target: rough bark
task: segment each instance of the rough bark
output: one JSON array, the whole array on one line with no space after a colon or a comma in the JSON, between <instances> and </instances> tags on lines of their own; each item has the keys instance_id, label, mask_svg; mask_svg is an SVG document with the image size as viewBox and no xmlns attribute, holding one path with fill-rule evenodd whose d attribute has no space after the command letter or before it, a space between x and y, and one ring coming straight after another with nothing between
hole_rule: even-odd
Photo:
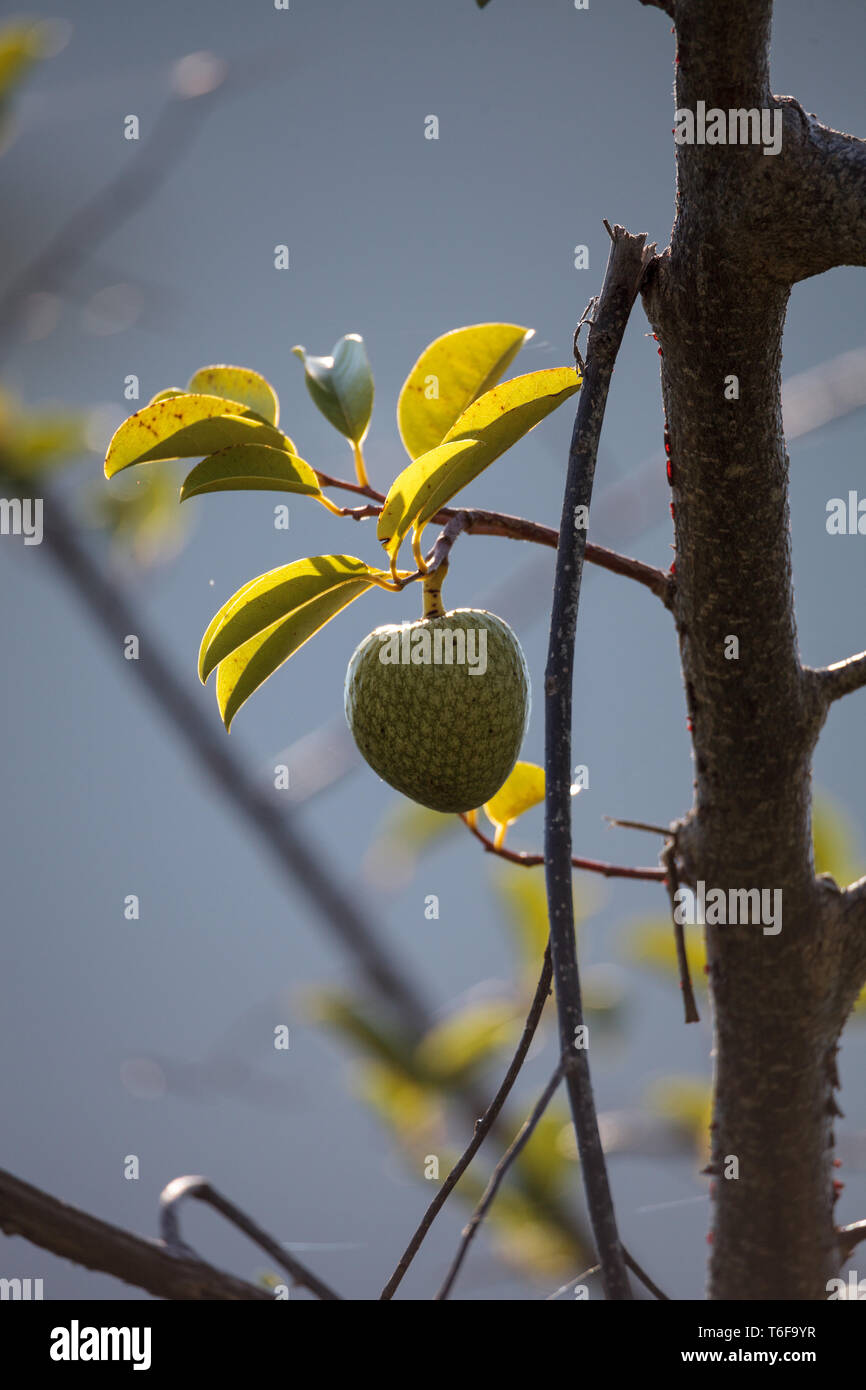
<instances>
[{"instance_id":1,"label":"rough bark","mask_svg":"<svg viewBox=\"0 0 866 1390\"><path fill-rule=\"evenodd\" d=\"M761 888L782 892L782 931L772 936L756 925L706 927L715 1026L714 1217L709 1296L718 1299L822 1299L838 1264L832 1161L836 1045L863 976L863 895L814 874L810 814L810 761L831 697L826 677L801 666L794 620L788 505L788 462L781 422L780 379L782 333L791 285L839 263L866 264L866 159L863 142L824 128L791 98L773 98L769 84L770 0L732 0L718 7L699 0L672 0L678 47L676 108L779 108L784 114L782 153L768 157L760 146L691 144L677 148L677 213L670 246L648 275L643 304L660 341L676 537L674 605L694 750L695 800L679 839L686 880L725 890ZM739 400L725 399L725 377L739 380ZM725 641L738 637L739 659L725 659Z\"/></svg>"}]
</instances>

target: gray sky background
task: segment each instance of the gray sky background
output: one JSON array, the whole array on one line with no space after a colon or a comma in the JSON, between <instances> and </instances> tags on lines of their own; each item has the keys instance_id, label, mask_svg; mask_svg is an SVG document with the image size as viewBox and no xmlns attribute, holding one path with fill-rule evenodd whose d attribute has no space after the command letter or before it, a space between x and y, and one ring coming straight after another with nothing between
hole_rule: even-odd
<instances>
[{"instance_id":1,"label":"gray sky background","mask_svg":"<svg viewBox=\"0 0 866 1390\"><path fill-rule=\"evenodd\" d=\"M120 423L125 374L139 374L143 401L212 361L247 365L265 373L282 398L282 423L315 467L350 475L350 451L310 403L292 344L325 354L345 331L364 334L376 377L377 404L366 450L372 481L384 488L405 461L393 414L403 377L428 341L459 325L500 318L536 328L515 372L568 363L575 319L602 282L609 218L666 245L673 214L673 39L665 15L636 1L496 0L482 13L468 0L294 0L286 13L267 2L87 0L29 12L71 21L69 45L36 73L19 102L19 138L2 159L5 214L0 234L4 283L87 197L138 155L122 134L125 115L138 114L145 138L168 93L172 62L202 48L228 59L234 79L157 195L99 246L70 282L55 332L17 349L4 380L28 402L110 407ZM303 1018L303 993L317 984L352 982L352 969L208 785L142 693L135 666L105 644L39 548L0 541L5 808L2 827L5 1167L112 1222L155 1235L157 1193L173 1175L200 1171L281 1239L352 1246L307 1255L350 1298L376 1296L431 1194L353 1092L345 1050ZM673 624L650 594L612 575L587 574L576 655L575 756L590 767L591 788L574 803L577 853L652 863L653 840L604 827L603 814L666 822L691 804L690 756ZM483 982L512 979L515 963L492 884L498 867L460 835L434 850L397 889L365 877L365 856L398 796L363 768L305 808L302 821L440 1011ZM293 500L289 532L274 531L270 494L227 494L193 500L194 535L178 559L144 575L112 562L196 691L203 721L219 721L214 695L194 678L198 641L215 608L248 578L302 555L341 549L377 561L375 533ZM811 664L829 663L863 647L864 538L826 535L825 502L862 485L862 411L791 443L793 547L801 650ZM397 598L377 593L354 604L274 677L239 715L230 739L264 780L277 752L341 713L344 668L357 642L378 623L417 614L416 590ZM611 1162L623 1238L673 1298L701 1296L708 1211L694 1161L635 1157ZM772 82L834 127L864 133L866 12L855 0L777 5ZM621 1037L592 1052L599 1108L635 1106L658 1077L709 1075L710 1025L683 1029L676 986L623 964L627 1006ZM449 607L481 605L507 579L521 602L499 613L517 629L540 689L553 561L502 539L466 538L455 549L446 591ZM656 346L638 305L618 364L605 427L598 490L628 479L663 443ZM285 1105L268 1110L237 1097L140 1099L124 1087L122 1067L132 1057L198 1061L242 1019L241 1054L285 1087ZM864 344L866 276L846 268L794 290L784 345L786 377ZM471 487L464 499L557 524L571 420L564 408ZM866 789L862 692L835 707L817 753L814 781L852 818L863 868ZM663 892L652 885L589 883L580 875L577 891L595 904L580 945L586 964L622 961L624 936L635 918L664 914ZM144 1296L15 1242L0 1239L0 1274L45 1277L46 1297L129 1298ZM604 512L602 541L664 567L672 559L666 488L656 488L651 526L635 537L626 508ZM458 1287L462 1298L535 1298L549 1290L502 1265L482 1236ZM453 1251L467 1209L452 1199L403 1287L406 1296L429 1297ZM210 1259L250 1278L268 1262L205 1212L187 1219L188 1238ZM128 330L104 336L88 331L87 304L100 289L122 281L144 286L144 310ZM866 1029L852 1025L843 1048L842 1135L866 1130L862 1077ZM866 1162L845 1168L840 1222L863 1216ZM517 1109L528 1107L554 1065L552 1042L526 1066ZM544 734L538 699L523 756L540 761ZM292 1051L273 1058L271 1020L291 1023ZM541 844L540 811L513 834L517 847ZM73 476L97 481L102 459L90 454ZM123 897L141 895L141 921L124 922ZM123 1180L124 1155L140 1155L141 1180ZM274 270L273 246L290 245L291 270ZM424 920L427 893L440 895L440 921ZM590 269L573 269L575 244L590 246ZM292 1004L274 1019L268 999L287 990ZM440 140L423 139L427 114L440 118Z\"/></svg>"}]
</instances>

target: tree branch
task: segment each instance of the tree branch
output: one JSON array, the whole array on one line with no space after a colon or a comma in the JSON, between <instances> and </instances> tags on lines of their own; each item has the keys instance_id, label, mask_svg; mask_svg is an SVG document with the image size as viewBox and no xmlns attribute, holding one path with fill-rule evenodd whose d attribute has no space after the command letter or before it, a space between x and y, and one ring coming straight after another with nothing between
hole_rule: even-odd
<instances>
[{"instance_id":1,"label":"tree branch","mask_svg":"<svg viewBox=\"0 0 866 1390\"><path fill-rule=\"evenodd\" d=\"M808 669L806 674L811 676L817 682L820 696L826 707L839 698L866 686L866 652L862 652L825 668Z\"/></svg>"},{"instance_id":2,"label":"tree branch","mask_svg":"<svg viewBox=\"0 0 866 1390\"><path fill-rule=\"evenodd\" d=\"M671 840L662 852L662 857L666 873L666 881L670 899L681 992L683 996L686 1023L699 1022L699 1015L694 994L686 949L683 923L677 920L677 894L680 887L676 860L677 848L675 840Z\"/></svg>"},{"instance_id":3,"label":"tree branch","mask_svg":"<svg viewBox=\"0 0 866 1390\"><path fill-rule=\"evenodd\" d=\"M558 546L559 534L555 528L508 514L483 509L467 508L458 509L445 507L431 519L445 526L459 516L463 518L460 529L471 534L497 536L539 544L554 549ZM586 542L585 559L601 568L631 579L648 588L670 609L673 601L674 581L667 572L613 551L605 547ZM371 498L376 505L347 510L347 514L359 520L378 515L385 500L384 494L369 486L334 477L314 469L321 487L348 491Z\"/></svg>"},{"instance_id":4,"label":"tree branch","mask_svg":"<svg viewBox=\"0 0 866 1390\"><path fill-rule=\"evenodd\" d=\"M496 1167L480 1202L464 1230L460 1246L444 1282L435 1297L437 1302L447 1300L472 1240L491 1205L509 1168L529 1141L562 1079L564 1065L561 1061L537 1103L513 1142Z\"/></svg>"},{"instance_id":5,"label":"tree branch","mask_svg":"<svg viewBox=\"0 0 866 1390\"><path fill-rule=\"evenodd\" d=\"M609 878L620 878L644 881L664 882L666 872L664 868L618 866L601 861L572 857L570 861L573 868L596 873ZM522 867L536 867L545 863L545 855L509 850L503 846L498 846L475 824L462 815L461 819L471 832L483 845L486 851L494 854Z\"/></svg>"},{"instance_id":6,"label":"tree branch","mask_svg":"<svg viewBox=\"0 0 866 1390\"><path fill-rule=\"evenodd\" d=\"M613 367L628 318L655 247L646 245L646 236L633 236L616 226L606 273L588 342L586 369L573 432L559 535L571 543L558 546L545 685L545 864L551 941L561 1049L590 1217L600 1260L606 1297L627 1300L631 1295L610 1192L592 1090L587 1048L575 1046L584 1023L577 961L571 871L571 730L575 632L587 533L571 525L578 506L590 506L598 445Z\"/></svg>"},{"instance_id":7,"label":"tree branch","mask_svg":"<svg viewBox=\"0 0 866 1390\"><path fill-rule=\"evenodd\" d=\"M781 154L771 161L779 165L771 188L778 209L784 208L784 215L773 220L767 263L775 276L791 284L841 265L866 265L866 141L838 131L821 123L814 114L807 113L794 97L773 97L773 104L783 112L783 138Z\"/></svg>"},{"instance_id":8,"label":"tree branch","mask_svg":"<svg viewBox=\"0 0 866 1390\"><path fill-rule=\"evenodd\" d=\"M180 1203L188 1198L200 1201L212 1207L239 1229L289 1273L294 1283L309 1290L319 1299L325 1301L340 1301L340 1296L314 1274L233 1204L216 1190L207 1179L199 1176L184 1176L172 1180L163 1190L160 1196L160 1222L162 1237L167 1247L191 1253L181 1238L178 1214Z\"/></svg>"},{"instance_id":9,"label":"tree branch","mask_svg":"<svg viewBox=\"0 0 866 1390\"><path fill-rule=\"evenodd\" d=\"M519 1074L539 1024L550 990L552 974L549 946L545 952L543 968L517 1049L497 1093L481 1118L477 1121L472 1139L431 1203L380 1297L381 1301L392 1298L440 1210L479 1150L497 1118Z\"/></svg>"},{"instance_id":10,"label":"tree branch","mask_svg":"<svg viewBox=\"0 0 866 1390\"><path fill-rule=\"evenodd\" d=\"M0 1170L0 1229L9 1236L19 1236L58 1256L140 1288L159 1298L177 1300L246 1300L273 1301L272 1294L214 1268L193 1255L174 1253L158 1242L149 1241L107 1223L57 1199L6 1172Z\"/></svg>"}]
</instances>

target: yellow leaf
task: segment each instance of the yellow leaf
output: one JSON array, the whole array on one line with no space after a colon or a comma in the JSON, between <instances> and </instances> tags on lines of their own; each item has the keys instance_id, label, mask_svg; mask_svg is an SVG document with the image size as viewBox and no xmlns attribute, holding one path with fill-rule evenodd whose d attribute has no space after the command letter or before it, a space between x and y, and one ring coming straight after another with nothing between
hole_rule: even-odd
<instances>
[{"instance_id":1,"label":"yellow leaf","mask_svg":"<svg viewBox=\"0 0 866 1390\"><path fill-rule=\"evenodd\" d=\"M279 419L279 405L276 393L264 377L251 369L222 365L215 365L199 369L190 380L187 389L189 393L201 393L241 402L268 423L276 427Z\"/></svg>"},{"instance_id":2,"label":"yellow leaf","mask_svg":"<svg viewBox=\"0 0 866 1390\"><path fill-rule=\"evenodd\" d=\"M507 323L484 323L457 329L438 338L427 347L413 367L401 390L397 411L398 425L403 442L412 460L436 447L466 408L499 380L518 352L535 331Z\"/></svg>"},{"instance_id":3,"label":"yellow leaf","mask_svg":"<svg viewBox=\"0 0 866 1390\"><path fill-rule=\"evenodd\" d=\"M532 763L518 761L506 781L493 798L484 805L485 814L498 831L503 831L527 810L544 800L545 794L545 776L544 769Z\"/></svg>"},{"instance_id":4,"label":"yellow leaf","mask_svg":"<svg viewBox=\"0 0 866 1390\"><path fill-rule=\"evenodd\" d=\"M227 446L253 443L262 444L296 454L295 446L285 435L250 412L245 403L229 401L223 397L198 394L182 394L165 397L139 410L121 425L110 442L105 461L105 477L110 478L123 469L142 462L209 455Z\"/></svg>"},{"instance_id":5,"label":"yellow leaf","mask_svg":"<svg viewBox=\"0 0 866 1390\"><path fill-rule=\"evenodd\" d=\"M377 528L377 535L393 561L409 529L414 527L417 537L431 518L496 459L581 387L581 379L572 368L557 368L531 373L500 384L474 401L449 430L439 446L422 455L400 473L390 489Z\"/></svg>"}]
</instances>

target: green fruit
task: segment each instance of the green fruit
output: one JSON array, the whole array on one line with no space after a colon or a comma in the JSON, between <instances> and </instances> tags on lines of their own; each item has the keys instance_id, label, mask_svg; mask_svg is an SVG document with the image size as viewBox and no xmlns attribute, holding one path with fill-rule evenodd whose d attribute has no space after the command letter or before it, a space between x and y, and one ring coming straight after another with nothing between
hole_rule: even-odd
<instances>
[{"instance_id":1,"label":"green fruit","mask_svg":"<svg viewBox=\"0 0 866 1390\"><path fill-rule=\"evenodd\" d=\"M442 615L375 629L357 648L348 666L345 688L345 707L348 724L364 760L390 785L422 805L443 812L466 812L484 804L497 792L515 765L529 717L530 689L526 663L517 637L501 619L484 610L460 609Z\"/></svg>"}]
</instances>

